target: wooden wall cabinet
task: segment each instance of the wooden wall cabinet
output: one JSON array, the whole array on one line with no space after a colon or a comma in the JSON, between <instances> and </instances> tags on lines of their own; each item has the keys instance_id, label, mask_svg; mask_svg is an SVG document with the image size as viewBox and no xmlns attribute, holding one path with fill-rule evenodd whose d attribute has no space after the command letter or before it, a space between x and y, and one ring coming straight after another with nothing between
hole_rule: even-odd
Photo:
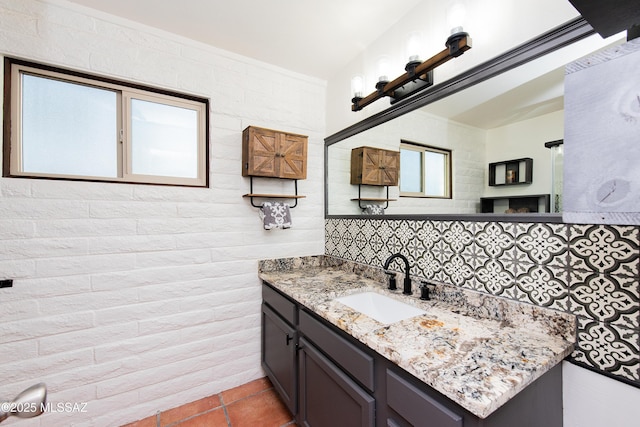
<instances>
[{"instance_id":1,"label":"wooden wall cabinet","mask_svg":"<svg viewBox=\"0 0 640 427\"><path fill-rule=\"evenodd\" d=\"M394 186L398 185L398 179L400 163L400 152L364 146L353 149L351 155L351 184L357 185L358 184L382 186Z\"/></svg>"},{"instance_id":2,"label":"wooden wall cabinet","mask_svg":"<svg viewBox=\"0 0 640 427\"><path fill-rule=\"evenodd\" d=\"M243 131L242 168L242 175L291 179L306 179L307 169L307 156L308 136L300 135L262 128L250 126Z\"/></svg>"}]
</instances>

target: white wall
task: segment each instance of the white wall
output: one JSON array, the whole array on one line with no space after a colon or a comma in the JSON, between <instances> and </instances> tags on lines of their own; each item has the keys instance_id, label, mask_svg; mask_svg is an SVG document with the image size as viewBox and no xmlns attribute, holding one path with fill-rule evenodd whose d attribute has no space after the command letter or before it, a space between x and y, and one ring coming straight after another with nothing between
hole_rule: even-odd
<instances>
[{"instance_id":1,"label":"white wall","mask_svg":"<svg viewBox=\"0 0 640 427\"><path fill-rule=\"evenodd\" d=\"M531 119L525 120L512 124L488 130L487 135L487 149L486 158L488 163L497 162L530 156L533 160L533 183L526 185L520 185L509 187L493 187L485 186L484 197L498 197L512 195L537 194L550 194L552 189L551 160L551 151L543 145L546 142L563 139L564 123L564 112L561 110ZM488 176L483 182L488 183Z\"/></svg>"},{"instance_id":2,"label":"white wall","mask_svg":"<svg viewBox=\"0 0 640 427\"><path fill-rule=\"evenodd\" d=\"M36 426L117 426L227 389L265 375L259 366L260 284L257 275L257 259L316 254L324 252L323 195L323 139L325 135L325 82L294 73L103 14L95 13L63 1L0 0L0 55L8 55L211 98L210 139L211 188L194 188L0 178L0 279L14 279L13 288L0 289L0 396L12 397L31 384L44 380L49 388L49 402L88 402L87 413L52 413L30 420L7 419L5 425ZM308 179L299 182L299 193L306 195L293 211L293 229L263 231L256 209L241 195L249 192L249 179L241 177L241 131L250 124L309 135ZM280 191L262 179L260 191Z\"/></svg>"},{"instance_id":3,"label":"white wall","mask_svg":"<svg viewBox=\"0 0 640 427\"><path fill-rule=\"evenodd\" d=\"M615 381L597 373L589 371L567 362L563 362L564 427L629 427L638 424L638 402L640 402L640 389L631 386L618 381Z\"/></svg>"}]
</instances>

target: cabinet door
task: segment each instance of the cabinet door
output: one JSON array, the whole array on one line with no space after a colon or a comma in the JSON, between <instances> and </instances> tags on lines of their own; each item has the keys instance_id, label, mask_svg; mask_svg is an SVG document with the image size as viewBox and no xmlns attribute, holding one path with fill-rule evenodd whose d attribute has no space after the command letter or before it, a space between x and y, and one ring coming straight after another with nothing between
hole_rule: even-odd
<instances>
[{"instance_id":1,"label":"cabinet door","mask_svg":"<svg viewBox=\"0 0 640 427\"><path fill-rule=\"evenodd\" d=\"M277 152L279 163L279 177L289 179L306 179L307 139L307 137L285 133L280 135L279 146Z\"/></svg>"},{"instance_id":2,"label":"cabinet door","mask_svg":"<svg viewBox=\"0 0 640 427\"><path fill-rule=\"evenodd\" d=\"M296 346L297 340L296 331L277 314L263 303L262 308L262 366L287 407L295 415L297 411L297 383Z\"/></svg>"},{"instance_id":3,"label":"cabinet door","mask_svg":"<svg viewBox=\"0 0 640 427\"><path fill-rule=\"evenodd\" d=\"M248 127L243 133L243 169L242 167L243 176L253 176L278 177L278 165L277 161L280 158L276 156L278 148L278 143L277 132L267 129Z\"/></svg>"},{"instance_id":4,"label":"cabinet door","mask_svg":"<svg viewBox=\"0 0 640 427\"><path fill-rule=\"evenodd\" d=\"M365 148L362 153L362 184L375 185L381 185L381 170L380 165L383 154L381 150Z\"/></svg>"},{"instance_id":5,"label":"cabinet door","mask_svg":"<svg viewBox=\"0 0 640 427\"><path fill-rule=\"evenodd\" d=\"M335 365L303 338L300 341L301 347L299 352L300 374L300 423L306 427L373 427L375 420L375 402L373 397L368 394Z\"/></svg>"},{"instance_id":6,"label":"cabinet door","mask_svg":"<svg viewBox=\"0 0 640 427\"><path fill-rule=\"evenodd\" d=\"M397 152L385 150L381 150L380 157L380 183L383 185L394 186L398 185L399 163L399 153Z\"/></svg>"}]
</instances>

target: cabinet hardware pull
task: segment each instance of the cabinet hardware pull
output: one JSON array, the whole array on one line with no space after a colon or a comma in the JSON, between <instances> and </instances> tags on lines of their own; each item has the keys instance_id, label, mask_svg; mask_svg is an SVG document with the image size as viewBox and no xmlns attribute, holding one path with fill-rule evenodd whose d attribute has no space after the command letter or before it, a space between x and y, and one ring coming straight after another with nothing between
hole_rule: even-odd
<instances>
[{"instance_id":1,"label":"cabinet hardware pull","mask_svg":"<svg viewBox=\"0 0 640 427\"><path fill-rule=\"evenodd\" d=\"M293 338L294 337L292 337L288 334L286 334L286 345L288 346L290 342Z\"/></svg>"}]
</instances>

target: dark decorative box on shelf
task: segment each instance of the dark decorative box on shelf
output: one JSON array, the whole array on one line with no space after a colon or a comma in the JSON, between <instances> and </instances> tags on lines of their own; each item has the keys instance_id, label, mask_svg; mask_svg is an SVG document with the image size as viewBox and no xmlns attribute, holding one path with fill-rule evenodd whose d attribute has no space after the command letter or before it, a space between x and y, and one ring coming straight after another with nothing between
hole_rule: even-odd
<instances>
[{"instance_id":1,"label":"dark decorative box on shelf","mask_svg":"<svg viewBox=\"0 0 640 427\"><path fill-rule=\"evenodd\" d=\"M550 194L539 194L537 195L527 195L496 197L491 197L481 198L481 213L535 213L550 212Z\"/></svg>"},{"instance_id":2,"label":"dark decorative box on shelf","mask_svg":"<svg viewBox=\"0 0 640 427\"><path fill-rule=\"evenodd\" d=\"M515 185L532 183L533 163L533 158L522 158L505 161L490 163L489 166L489 186Z\"/></svg>"}]
</instances>

